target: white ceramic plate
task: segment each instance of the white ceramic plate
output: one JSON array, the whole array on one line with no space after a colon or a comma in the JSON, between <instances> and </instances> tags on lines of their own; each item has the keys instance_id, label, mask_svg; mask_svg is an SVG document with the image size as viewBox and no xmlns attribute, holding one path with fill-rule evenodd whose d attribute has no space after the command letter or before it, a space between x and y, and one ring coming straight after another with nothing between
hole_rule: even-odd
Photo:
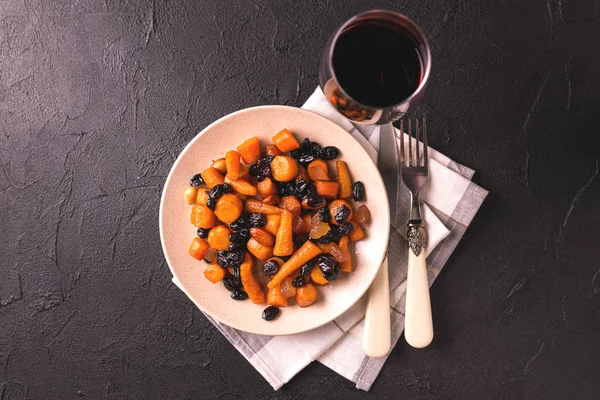
<instances>
[{"instance_id":1,"label":"white ceramic plate","mask_svg":"<svg viewBox=\"0 0 600 400\"><path fill-rule=\"evenodd\" d=\"M170 269L192 301L203 311L217 320L236 329L258 334L271 335L286 335L314 329L336 318L354 304L369 288L383 259L387 246L390 226L388 201L383 182L377 168L361 145L346 131L334 123L314 113L297 108L282 106L262 106L238 111L222 118L206 128L195 137L180 154L168 176L162 195L160 210L160 230L162 246ZM280 315L275 320L267 322L260 317L266 305L256 305L249 301L234 301L221 283L213 284L203 277L206 262L193 259L188 253L189 246L196 234L196 229L190 222L191 206L184 201L183 195L191 176L206 169L213 160L224 156L225 151L234 149L248 137L259 136L263 145L271 142L272 136L284 128L290 129L299 140L308 138L323 145L336 145L341 151L340 159L347 161L354 181L362 181L366 186L367 203L373 217L365 239L357 243L354 263L355 271L351 273L341 273L338 279L329 285L318 287L319 297L313 305L307 308L299 308L292 300L289 307L282 308Z\"/></svg>"}]
</instances>

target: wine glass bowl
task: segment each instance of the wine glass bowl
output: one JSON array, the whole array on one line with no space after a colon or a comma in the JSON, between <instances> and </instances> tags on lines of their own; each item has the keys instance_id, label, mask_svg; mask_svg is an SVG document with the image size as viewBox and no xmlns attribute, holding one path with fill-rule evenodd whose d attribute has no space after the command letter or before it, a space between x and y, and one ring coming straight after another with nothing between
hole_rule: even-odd
<instances>
[{"instance_id":1,"label":"wine glass bowl","mask_svg":"<svg viewBox=\"0 0 600 400\"><path fill-rule=\"evenodd\" d=\"M422 30L409 18L396 12L381 10L371 10L352 17L338 28L330 37L323 51L319 66L319 81L325 96L333 107L352 122L359 124L383 124L393 122L407 113L410 108L420 100L427 84L431 68L431 57L429 44Z\"/></svg>"}]
</instances>

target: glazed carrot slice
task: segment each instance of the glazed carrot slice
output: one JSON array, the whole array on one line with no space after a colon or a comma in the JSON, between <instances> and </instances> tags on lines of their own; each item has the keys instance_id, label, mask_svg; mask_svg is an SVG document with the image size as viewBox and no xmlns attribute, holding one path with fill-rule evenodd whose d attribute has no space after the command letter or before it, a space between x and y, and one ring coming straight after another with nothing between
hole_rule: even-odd
<instances>
[{"instance_id":1,"label":"glazed carrot slice","mask_svg":"<svg viewBox=\"0 0 600 400\"><path fill-rule=\"evenodd\" d=\"M308 174L310 178L314 181L329 181L330 179L328 173L328 167L327 162L321 159L316 159L309 164L307 168Z\"/></svg>"},{"instance_id":2,"label":"glazed carrot slice","mask_svg":"<svg viewBox=\"0 0 600 400\"><path fill-rule=\"evenodd\" d=\"M278 149L276 145L272 144L270 144L266 146L266 150L265 151L266 155L271 155L275 156L282 155L282 152Z\"/></svg>"},{"instance_id":3,"label":"glazed carrot slice","mask_svg":"<svg viewBox=\"0 0 600 400\"><path fill-rule=\"evenodd\" d=\"M204 275L209 281L213 283L217 283L222 280L225 276L225 269L216 264L209 264L206 268L204 272Z\"/></svg>"},{"instance_id":4,"label":"glazed carrot slice","mask_svg":"<svg viewBox=\"0 0 600 400\"><path fill-rule=\"evenodd\" d=\"M340 263L340 270L343 272L353 272L352 258L349 252L348 243L349 245L349 239L346 235L340 239L339 246L348 253L348 257L346 261Z\"/></svg>"},{"instance_id":5,"label":"glazed carrot slice","mask_svg":"<svg viewBox=\"0 0 600 400\"><path fill-rule=\"evenodd\" d=\"M267 301L269 305L271 305L279 307L285 307L289 305L289 303L288 299L282 296L280 289L280 285L277 285L272 288L269 289L268 293L268 297Z\"/></svg>"},{"instance_id":6,"label":"glazed carrot slice","mask_svg":"<svg viewBox=\"0 0 600 400\"><path fill-rule=\"evenodd\" d=\"M240 266L240 276L242 283L244 289L248 295L251 301L255 304L262 304L266 301L266 297L260 285L256 280L253 274L254 264L254 260L250 254L246 253L245 259Z\"/></svg>"},{"instance_id":7,"label":"glazed carrot slice","mask_svg":"<svg viewBox=\"0 0 600 400\"><path fill-rule=\"evenodd\" d=\"M347 165L344 161L336 161L337 174L337 178L339 185L339 198L347 198L352 196L352 183Z\"/></svg>"},{"instance_id":8,"label":"glazed carrot slice","mask_svg":"<svg viewBox=\"0 0 600 400\"><path fill-rule=\"evenodd\" d=\"M297 304L301 307L307 307L313 304L317 298L318 294L316 287L309 283L304 286L297 289L295 297Z\"/></svg>"},{"instance_id":9,"label":"glazed carrot slice","mask_svg":"<svg viewBox=\"0 0 600 400\"><path fill-rule=\"evenodd\" d=\"M329 208L331 219L331 223L336 225L340 225L335 220L335 215L339 208L343 205L347 207L350 211L350 213L346 220L346 222L350 222L352 219L353 215L352 208L348 202L344 200L334 200L329 204Z\"/></svg>"},{"instance_id":10,"label":"glazed carrot slice","mask_svg":"<svg viewBox=\"0 0 600 400\"><path fill-rule=\"evenodd\" d=\"M218 225L210 230L207 240L210 247L216 250L227 250L230 243L229 238L231 231L227 226L223 225Z\"/></svg>"},{"instance_id":11,"label":"glazed carrot slice","mask_svg":"<svg viewBox=\"0 0 600 400\"><path fill-rule=\"evenodd\" d=\"M225 159L226 161L226 168L227 176L232 180L236 180L240 178L240 156L238 152L234 150L231 150L226 153Z\"/></svg>"},{"instance_id":12,"label":"glazed carrot slice","mask_svg":"<svg viewBox=\"0 0 600 400\"><path fill-rule=\"evenodd\" d=\"M213 167L212 166L208 168L208 169L201 173L201 175L207 185L212 188L218 184L220 184L224 183L224 178L221 172Z\"/></svg>"},{"instance_id":13,"label":"glazed carrot slice","mask_svg":"<svg viewBox=\"0 0 600 400\"><path fill-rule=\"evenodd\" d=\"M268 260L269 258L273 256L273 248L271 247L265 246L261 244L254 238L250 238L246 245L247 248L250 253L260 260L264 262Z\"/></svg>"},{"instance_id":14,"label":"glazed carrot slice","mask_svg":"<svg viewBox=\"0 0 600 400\"><path fill-rule=\"evenodd\" d=\"M336 199L338 195L339 189L339 185L337 182L325 181L315 181L315 186L317 194L327 199Z\"/></svg>"},{"instance_id":15,"label":"glazed carrot slice","mask_svg":"<svg viewBox=\"0 0 600 400\"><path fill-rule=\"evenodd\" d=\"M316 256L322 253L321 249L310 241L306 241L290 258L273 277L272 280L268 283L268 287L272 288L280 284L284 278L300 268L304 264Z\"/></svg>"},{"instance_id":16,"label":"glazed carrot slice","mask_svg":"<svg viewBox=\"0 0 600 400\"><path fill-rule=\"evenodd\" d=\"M257 188L255 186L243 179L231 180L227 175L225 178L225 182L231 185L232 188L238 193L249 196L256 196L257 192Z\"/></svg>"},{"instance_id":17,"label":"glazed carrot slice","mask_svg":"<svg viewBox=\"0 0 600 400\"><path fill-rule=\"evenodd\" d=\"M215 214L222 222L229 223L233 222L239 218L242 213L243 209L243 204L241 199L235 194L230 193L223 195L217 200L215 210Z\"/></svg>"},{"instance_id":18,"label":"glazed carrot slice","mask_svg":"<svg viewBox=\"0 0 600 400\"><path fill-rule=\"evenodd\" d=\"M212 162L211 168L212 167L218 170L221 174L225 174L227 172L226 163L226 159L224 158L220 158Z\"/></svg>"},{"instance_id":19,"label":"glazed carrot slice","mask_svg":"<svg viewBox=\"0 0 600 400\"><path fill-rule=\"evenodd\" d=\"M191 245L189 249L189 254L194 258L198 260L202 260L205 254L209 247L207 243L202 239L196 236L193 240Z\"/></svg>"},{"instance_id":20,"label":"glazed carrot slice","mask_svg":"<svg viewBox=\"0 0 600 400\"><path fill-rule=\"evenodd\" d=\"M264 227L263 227L265 230L273 235L277 235L277 232L280 224L280 220L281 216L277 214L269 214L271 215L266 215L266 223Z\"/></svg>"},{"instance_id":21,"label":"glazed carrot slice","mask_svg":"<svg viewBox=\"0 0 600 400\"><path fill-rule=\"evenodd\" d=\"M261 198L266 199L267 197L274 196L278 194L277 186L275 184L271 179L267 177L262 181L257 184L257 188L258 194Z\"/></svg>"},{"instance_id":22,"label":"glazed carrot slice","mask_svg":"<svg viewBox=\"0 0 600 400\"><path fill-rule=\"evenodd\" d=\"M288 210L283 210L281 216L279 228L276 236L275 245L273 250L273 254L277 256L285 256L289 255L293 253L293 235L292 224L294 215Z\"/></svg>"},{"instance_id":23,"label":"glazed carrot slice","mask_svg":"<svg viewBox=\"0 0 600 400\"><path fill-rule=\"evenodd\" d=\"M286 182L291 181L297 177L299 171L298 164L295 159L289 156L276 156L271 163L270 167L273 178L277 181L282 182Z\"/></svg>"},{"instance_id":24,"label":"glazed carrot slice","mask_svg":"<svg viewBox=\"0 0 600 400\"><path fill-rule=\"evenodd\" d=\"M211 228L215 225L216 221L216 217L212 210L207 207L203 205L195 205L192 207L191 218L191 222L194 226L207 229Z\"/></svg>"},{"instance_id":25,"label":"glazed carrot slice","mask_svg":"<svg viewBox=\"0 0 600 400\"><path fill-rule=\"evenodd\" d=\"M282 198L281 198L279 204L278 202L278 207L289 211L293 214L296 215L300 215L302 210L302 206L298 199L294 195L290 195Z\"/></svg>"},{"instance_id":26,"label":"glazed carrot slice","mask_svg":"<svg viewBox=\"0 0 600 400\"><path fill-rule=\"evenodd\" d=\"M264 215L273 214L281 214L283 210L276 206L266 204L258 200L252 199L247 199L245 206L246 211L253 213L266 214Z\"/></svg>"},{"instance_id":27,"label":"glazed carrot slice","mask_svg":"<svg viewBox=\"0 0 600 400\"><path fill-rule=\"evenodd\" d=\"M271 138L277 147L281 152L286 152L298 149L300 145L291 132L287 129L283 129Z\"/></svg>"},{"instance_id":28,"label":"glazed carrot slice","mask_svg":"<svg viewBox=\"0 0 600 400\"><path fill-rule=\"evenodd\" d=\"M251 137L238 146L237 150L243 161L248 165L252 164L259 159L261 155L260 146L260 140L256 137Z\"/></svg>"},{"instance_id":29,"label":"glazed carrot slice","mask_svg":"<svg viewBox=\"0 0 600 400\"><path fill-rule=\"evenodd\" d=\"M359 224L358 224L354 221L350 221L354 228L350 234L348 235L350 239L351 240L355 242L361 240L365 235L364 231Z\"/></svg>"}]
</instances>

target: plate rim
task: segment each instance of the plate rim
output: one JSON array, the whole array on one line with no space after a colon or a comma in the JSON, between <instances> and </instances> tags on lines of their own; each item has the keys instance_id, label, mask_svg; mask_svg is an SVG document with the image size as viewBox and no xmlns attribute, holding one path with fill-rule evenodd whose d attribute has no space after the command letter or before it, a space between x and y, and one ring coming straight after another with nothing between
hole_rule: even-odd
<instances>
[{"instance_id":1,"label":"plate rim","mask_svg":"<svg viewBox=\"0 0 600 400\"><path fill-rule=\"evenodd\" d=\"M221 122L245 113L250 113L256 110L292 110L295 112L306 113L321 120L325 123L331 125L333 129L340 129L347 133L350 139L355 142L364 152L367 159L374 167L377 172L376 178L384 189L386 188L376 163L371 158L360 142L341 126L329 119L315 112L298 107L282 105L260 105L246 108L232 112L217 119L199 131L187 144L181 151L172 166L167 176L163 185L159 207L159 231L161 246L165 260L172 275L171 281L175 277L181 286L177 285L192 302L197 308L208 316L221 324L240 331L253 334L273 336L285 336L310 331L321 327L333 321L346 312L358 302L370 288L377 275L387 254L389 242L386 249L381 255L375 272L363 291L357 296L356 300L343 309L339 312L333 313L331 318L322 322L317 325L287 333L271 333L267 334L249 329L230 322L225 322L208 312L189 296L184 283L179 278L169 259L165 245L163 221L164 209L164 205L167 187L175 170L185 154L189 151L190 147L206 133L210 129ZM389 215L389 200L387 195L387 191L384 190L385 201L383 202L384 208L384 215L387 215L388 222L385 226L385 238L388 243L391 229L391 219Z\"/></svg>"}]
</instances>

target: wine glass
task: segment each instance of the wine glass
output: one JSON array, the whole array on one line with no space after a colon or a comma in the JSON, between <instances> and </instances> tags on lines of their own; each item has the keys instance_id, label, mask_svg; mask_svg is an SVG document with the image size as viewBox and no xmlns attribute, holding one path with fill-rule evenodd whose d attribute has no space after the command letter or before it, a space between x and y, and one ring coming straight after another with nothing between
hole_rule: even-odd
<instances>
[{"instance_id":1,"label":"wine glass","mask_svg":"<svg viewBox=\"0 0 600 400\"><path fill-rule=\"evenodd\" d=\"M354 123L361 124L383 124L390 123L402 117L419 101L422 96L430 74L431 64L431 57L429 44L422 30L409 18L396 12L381 10L372 10L354 16L339 27L330 37L323 51L319 66L319 79L321 88L329 102L343 115Z\"/></svg>"}]
</instances>

